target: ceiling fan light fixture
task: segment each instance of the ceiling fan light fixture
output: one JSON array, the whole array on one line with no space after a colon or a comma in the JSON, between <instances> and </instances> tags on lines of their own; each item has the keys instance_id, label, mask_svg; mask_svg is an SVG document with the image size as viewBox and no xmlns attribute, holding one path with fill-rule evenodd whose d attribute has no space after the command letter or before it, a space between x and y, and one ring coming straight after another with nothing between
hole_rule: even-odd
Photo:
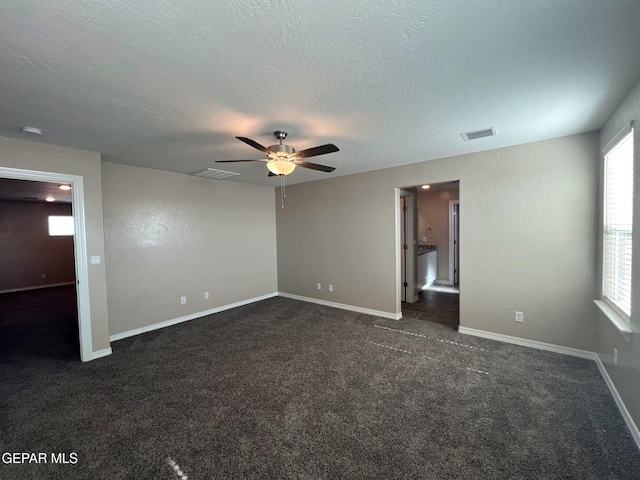
<instances>
[{"instance_id":1,"label":"ceiling fan light fixture","mask_svg":"<svg viewBox=\"0 0 640 480\"><path fill-rule=\"evenodd\" d=\"M293 162L286 160L272 160L267 163L267 167L273 174L278 175L287 175L294 171L296 166Z\"/></svg>"}]
</instances>

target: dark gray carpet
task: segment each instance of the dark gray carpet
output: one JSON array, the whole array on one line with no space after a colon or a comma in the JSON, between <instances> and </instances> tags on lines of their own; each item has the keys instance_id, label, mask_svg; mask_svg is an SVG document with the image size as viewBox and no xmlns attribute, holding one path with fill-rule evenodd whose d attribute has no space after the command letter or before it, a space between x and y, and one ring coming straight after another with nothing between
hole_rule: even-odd
<instances>
[{"instance_id":1,"label":"dark gray carpet","mask_svg":"<svg viewBox=\"0 0 640 480\"><path fill-rule=\"evenodd\" d=\"M461 335L443 326L413 319L393 321L281 298L275 298L114 343L112 356L82 365L70 357L30 357L17 351L1 363L0 450L6 452L77 453L77 464L0 464L0 479L180 479L264 478L285 479L640 479L640 455L594 362Z\"/></svg>"}]
</instances>

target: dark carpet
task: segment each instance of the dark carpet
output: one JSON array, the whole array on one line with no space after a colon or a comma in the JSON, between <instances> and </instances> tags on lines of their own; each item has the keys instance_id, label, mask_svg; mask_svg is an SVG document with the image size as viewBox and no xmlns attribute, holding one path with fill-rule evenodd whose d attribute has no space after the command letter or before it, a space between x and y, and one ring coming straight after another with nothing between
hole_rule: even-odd
<instances>
[{"instance_id":1,"label":"dark carpet","mask_svg":"<svg viewBox=\"0 0 640 480\"><path fill-rule=\"evenodd\" d=\"M10 360L15 356L37 357L80 360L77 312L77 301L75 285L62 286L15 292L0 294L0 363Z\"/></svg>"},{"instance_id":2,"label":"dark carpet","mask_svg":"<svg viewBox=\"0 0 640 480\"><path fill-rule=\"evenodd\" d=\"M281 298L275 298L113 343L114 355L82 365L72 356L31 356L16 351L1 363L0 451L77 454L77 464L0 464L0 479L213 479L236 478L325 479L640 479L640 455L594 362L462 335L445 326L413 319L394 321Z\"/></svg>"}]
</instances>

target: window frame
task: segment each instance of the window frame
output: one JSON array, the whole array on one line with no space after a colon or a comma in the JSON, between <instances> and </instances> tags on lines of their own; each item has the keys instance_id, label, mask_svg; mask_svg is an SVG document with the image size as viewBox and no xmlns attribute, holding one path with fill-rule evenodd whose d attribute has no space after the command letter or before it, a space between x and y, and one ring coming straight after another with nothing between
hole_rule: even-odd
<instances>
[{"instance_id":1,"label":"window frame","mask_svg":"<svg viewBox=\"0 0 640 480\"><path fill-rule=\"evenodd\" d=\"M635 167L635 158L637 157L635 149L635 133L634 122L630 122L625 128L616 135L602 150L602 174L600 184L602 191L600 205L601 209L601 225L599 254L600 282L600 300L595 302L605 314L625 337L631 333L631 312L632 305L630 305L630 313L628 314L612 299L605 296L605 276L607 271L605 264L607 257L605 253L606 220L607 216L607 156L617 147L630 135L633 148L631 180L633 182L636 174ZM631 237L631 253L633 265L633 226L632 224ZM631 290L632 286L633 278L630 278L629 290ZM632 207L635 202L632 196Z\"/></svg>"}]
</instances>

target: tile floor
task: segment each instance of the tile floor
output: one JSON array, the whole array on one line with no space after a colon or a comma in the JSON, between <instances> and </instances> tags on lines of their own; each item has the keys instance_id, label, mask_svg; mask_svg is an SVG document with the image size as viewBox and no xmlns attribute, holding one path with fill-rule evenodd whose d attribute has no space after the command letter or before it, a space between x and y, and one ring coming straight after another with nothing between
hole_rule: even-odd
<instances>
[{"instance_id":1,"label":"tile floor","mask_svg":"<svg viewBox=\"0 0 640 480\"><path fill-rule=\"evenodd\" d=\"M429 288L422 290L419 294L419 301L412 303L402 303L402 313L404 317L413 318L437 323L449 326L452 328L457 329L459 325L459 293L454 293L451 287L434 285Z\"/></svg>"}]
</instances>

